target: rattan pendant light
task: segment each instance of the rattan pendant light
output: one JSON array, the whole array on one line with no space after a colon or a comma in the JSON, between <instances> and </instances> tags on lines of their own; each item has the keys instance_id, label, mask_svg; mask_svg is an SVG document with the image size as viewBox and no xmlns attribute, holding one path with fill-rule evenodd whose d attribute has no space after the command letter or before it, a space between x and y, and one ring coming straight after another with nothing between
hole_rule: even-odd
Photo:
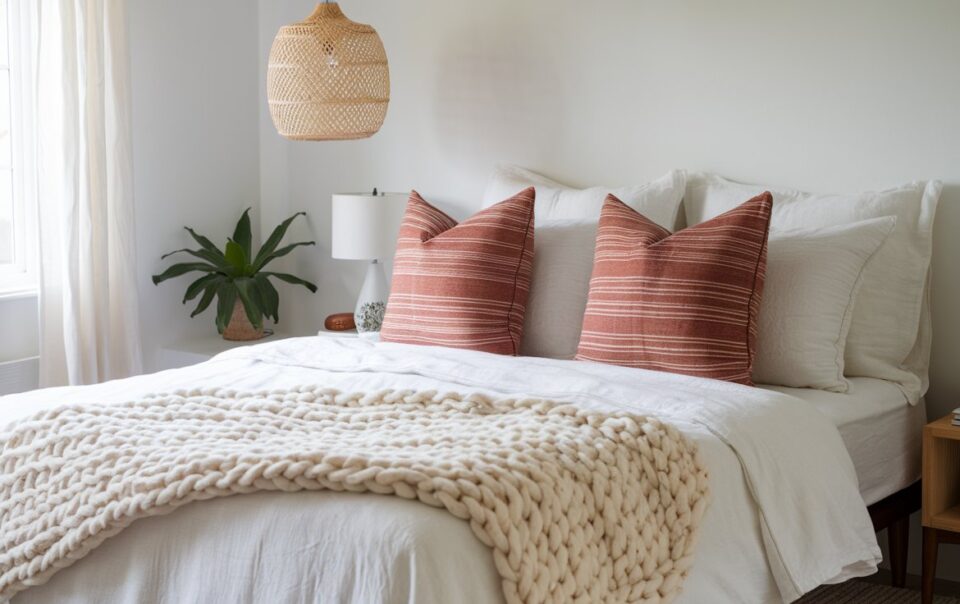
<instances>
[{"instance_id":1,"label":"rattan pendant light","mask_svg":"<svg viewBox=\"0 0 960 604\"><path fill-rule=\"evenodd\" d=\"M373 27L351 21L342 12L337 3L321 3L305 21L282 27L274 40L269 57L267 84L269 107L274 124L280 134L293 140L343 140L369 137L379 130L385 117L389 100L389 74L387 58L381 39Z\"/></svg>"}]
</instances>

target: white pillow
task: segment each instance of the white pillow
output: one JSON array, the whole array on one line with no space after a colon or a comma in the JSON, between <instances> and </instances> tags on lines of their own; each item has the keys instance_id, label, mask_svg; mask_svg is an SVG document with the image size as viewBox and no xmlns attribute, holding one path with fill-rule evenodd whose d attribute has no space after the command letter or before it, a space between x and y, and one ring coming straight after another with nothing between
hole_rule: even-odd
<instances>
[{"instance_id":1,"label":"white pillow","mask_svg":"<svg viewBox=\"0 0 960 604\"><path fill-rule=\"evenodd\" d=\"M520 349L520 355L567 359L572 359L576 354L589 291L598 221L565 220L561 221L549 221L536 225L534 240L535 250L531 286L525 312L523 337Z\"/></svg>"},{"instance_id":2,"label":"white pillow","mask_svg":"<svg viewBox=\"0 0 960 604\"><path fill-rule=\"evenodd\" d=\"M685 202L687 224L694 225L732 208L765 190L770 190L774 196L771 232L800 228L814 228L854 222L885 216L896 216L897 222L890 235L867 264L849 332L846 350L846 375L882 378L898 383L909 400L914 404L926 391L930 342L929 316L925 300L926 286L932 248L932 224L941 189L939 181L917 182L884 191L845 195L816 194L735 183L712 174L690 174Z\"/></svg>"},{"instance_id":3,"label":"white pillow","mask_svg":"<svg viewBox=\"0 0 960 604\"><path fill-rule=\"evenodd\" d=\"M659 178L646 184L613 188L600 186L583 189L571 188L534 172L515 166L497 165L488 183L483 198L483 208L489 207L512 196L529 186L534 186L536 190L535 211L535 222L538 228L541 222L560 219L564 220L579 219L598 220L602 206L607 194L612 194L628 205L656 223L670 230L674 228L686 184L685 172L678 170L671 171Z\"/></svg>"},{"instance_id":4,"label":"white pillow","mask_svg":"<svg viewBox=\"0 0 960 604\"><path fill-rule=\"evenodd\" d=\"M755 383L822 389L837 392L847 392L849 385L844 376L844 353L856 299L866 265L894 228L896 217L885 217L850 224L823 228L780 232L771 236L768 245L766 274L759 318L753 377Z\"/></svg>"}]
</instances>

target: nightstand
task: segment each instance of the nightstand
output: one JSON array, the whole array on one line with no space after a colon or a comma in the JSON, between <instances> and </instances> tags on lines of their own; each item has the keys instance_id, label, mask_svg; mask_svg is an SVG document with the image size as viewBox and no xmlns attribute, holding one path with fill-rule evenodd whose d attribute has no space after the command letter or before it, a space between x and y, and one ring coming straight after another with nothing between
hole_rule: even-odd
<instances>
[{"instance_id":1,"label":"nightstand","mask_svg":"<svg viewBox=\"0 0 960 604\"><path fill-rule=\"evenodd\" d=\"M933 588L936 572L938 549L941 543L960 544L960 426L952 426L952 414L930 423L924 428L923 437L922 502L923 548L922 587L922 604L930 604L933 600Z\"/></svg>"},{"instance_id":2,"label":"nightstand","mask_svg":"<svg viewBox=\"0 0 960 604\"><path fill-rule=\"evenodd\" d=\"M243 346L275 341L291 337L292 335L279 332L274 333L258 340L248 341L231 341L225 340L219 335L215 333L208 335L192 338L164 345L157 353L156 362L158 370L174 369L203 362L222 352Z\"/></svg>"}]
</instances>

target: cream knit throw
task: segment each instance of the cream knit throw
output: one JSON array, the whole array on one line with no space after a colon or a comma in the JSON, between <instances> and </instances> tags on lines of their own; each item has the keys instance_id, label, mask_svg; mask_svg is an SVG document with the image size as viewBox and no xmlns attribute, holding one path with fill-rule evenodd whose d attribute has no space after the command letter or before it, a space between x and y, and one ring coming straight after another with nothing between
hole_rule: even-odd
<instances>
[{"instance_id":1,"label":"cream knit throw","mask_svg":"<svg viewBox=\"0 0 960 604\"><path fill-rule=\"evenodd\" d=\"M49 578L139 518L166 513L192 501L265 490L342 490L398 495L444 509L469 522L478 539L491 548L507 602L668 602L677 595L690 566L696 532L708 501L707 476L694 447L672 427L649 417L581 410L575 406L531 399L520 400L406 391L348 394L314 386L244 395L228 390L200 390L159 395L120 405L69 405L22 420L0 438L0 601Z\"/></svg>"}]
</instances>

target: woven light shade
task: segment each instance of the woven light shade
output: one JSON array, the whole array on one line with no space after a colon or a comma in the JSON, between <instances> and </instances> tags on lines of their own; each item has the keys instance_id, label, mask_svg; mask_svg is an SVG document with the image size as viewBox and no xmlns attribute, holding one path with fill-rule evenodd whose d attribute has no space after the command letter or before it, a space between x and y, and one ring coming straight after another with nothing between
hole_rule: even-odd
<instances>
[{"instance_id":1,"label":"woven light shade","mask_svg":"<svg viewBox=\"0 0 960 604\"><path fill-rule=\"evenodd\" d=\"M267 89L270 113L279 134L294 140L343 140L369 137L379 130L385 118L389 99L389 74L387 58L382 42L373 27L351 21L341 11L337 3L323 3L303 22L282 27L274 40L269 57Z\"/></svg>"}]
</instances>

